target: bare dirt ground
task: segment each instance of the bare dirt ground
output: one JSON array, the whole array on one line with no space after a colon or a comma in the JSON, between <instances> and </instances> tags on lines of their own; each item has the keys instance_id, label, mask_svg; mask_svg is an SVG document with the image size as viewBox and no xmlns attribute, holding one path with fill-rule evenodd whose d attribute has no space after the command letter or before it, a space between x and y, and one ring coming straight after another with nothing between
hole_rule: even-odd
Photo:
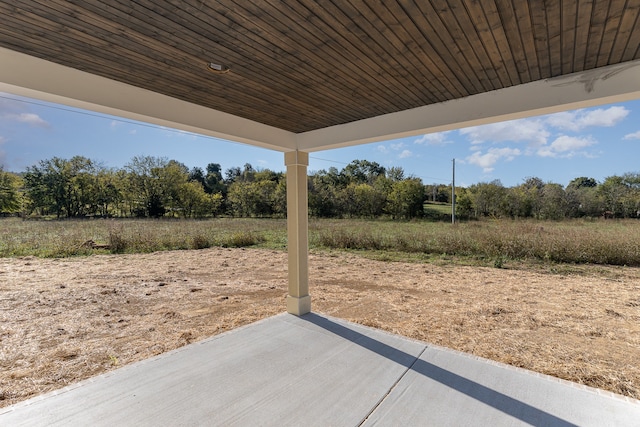
<instances>
[{"instance_id":1,"label":"bare dirt ground","mask_svg":"<svg viewBox=\"0 0 640 427\"><path fill-rule=\"evenodd\" d=\"M278 251L217 248L197 251L178 251L136 255L109 255L67 259L40 259L31 257L0 260L0 408L16 402L284 311L286 288L286 254ZM637 398L640 394L640 269L608 267L573 268L573 274L554 274L541 270L537 271L375 261L348 254L311 254L310 259L310 284L314 311L341 318L525 368Z\"/></svg>"}]
</instances>

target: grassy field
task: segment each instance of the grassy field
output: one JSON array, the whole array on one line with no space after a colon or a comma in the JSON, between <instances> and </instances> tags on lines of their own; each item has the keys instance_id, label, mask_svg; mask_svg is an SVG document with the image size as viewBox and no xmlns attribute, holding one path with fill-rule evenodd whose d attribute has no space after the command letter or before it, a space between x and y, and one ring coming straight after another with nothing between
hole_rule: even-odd
<instances>
[{"instance_id":1,"label":"grassy field","mask_svg":"<svg viewBox=\"0 0 640 427\"><path fill-rule=\"evenodd\" d=\"M309 227L310 247L318 250L331 249L360 251L379 259L400 260L454 259L461 262L477 263L499 267L510 261L541 261L559 263L602 264L640 266L640 220L606 221L601 220L553 222L499 220L462 223L454 225L441 222L403 222L360 220L312 220ZM16 218L2 218L0 222L0 256L5 257L33 255L43 257L64 257L97 253L129 253L184 249L198 249L217 246L228 247L246 247L253 246L280 249L286 249L286 221L273 219L147 220L134 219L99 220L26 221Z\"/></svg>"}]
</instances>

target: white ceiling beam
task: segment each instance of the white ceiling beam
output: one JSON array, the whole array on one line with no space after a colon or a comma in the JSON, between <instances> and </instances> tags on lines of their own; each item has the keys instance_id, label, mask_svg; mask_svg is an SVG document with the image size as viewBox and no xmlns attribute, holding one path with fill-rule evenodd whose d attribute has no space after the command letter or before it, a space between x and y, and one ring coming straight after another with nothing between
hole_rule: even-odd
<instances>
[{"instance_id":1,"label":"white ceiling beam","mask_svg":"<svg viewBox=\"0 0 640 427\"><path fill-rule=\"evenodd\" d=\"M640 59L631 62L534 82L445 102L389 114L303 133L297 135L297 148L302 151L317 151L445 131L515 119L617 102L623 102L640 98Z\"/></svg>"},{"instance_id":2,"label":"white ceiling beam","mask_svg":"<svg viewBox=\"0 0 640 427\"><path fill-rule=\"evenodd\" d=\"M295 134L287 131L229 114L183 101L130 85L81 71L0 47L0 91L107 114L181 130L280 151L288 151L295 150Z\"/></svg>"}]
</instances>

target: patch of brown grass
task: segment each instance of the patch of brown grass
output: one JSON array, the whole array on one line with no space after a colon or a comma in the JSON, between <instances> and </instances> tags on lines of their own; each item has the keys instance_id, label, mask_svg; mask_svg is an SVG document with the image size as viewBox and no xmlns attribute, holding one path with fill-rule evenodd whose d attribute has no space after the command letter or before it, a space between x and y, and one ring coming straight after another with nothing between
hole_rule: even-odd
<instances>
[{"instance_id":1,"label":"patch of brown grass","mask_svg":"<svg viewBox=\"0 0 640 427\"><path fill-rule=\"evenodd\" d=\"M286 288L286 254L280 251L212 248L196 251L172 251L133 255L106 255L66 259L17 258L0 260L0 406L5 406L38 394L141 360L284 311ZM310 259L310 282L313 310L469 353L636 398L640 397L640 268L572 266L559 272L543 266L532 270L486 268L463 266L375 261L347 254L311 254Z\"/></svg>"}]
</instances>

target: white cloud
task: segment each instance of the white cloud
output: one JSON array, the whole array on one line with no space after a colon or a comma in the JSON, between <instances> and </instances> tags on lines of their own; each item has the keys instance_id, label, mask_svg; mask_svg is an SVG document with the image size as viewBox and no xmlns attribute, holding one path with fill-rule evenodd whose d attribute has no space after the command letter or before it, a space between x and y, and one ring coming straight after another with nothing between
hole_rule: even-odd
<instances>
[{"instance_id":1,"label":"white cloud","mask_svg":"<svg viewBox=\"0 0 640 427\"><path fill-rule=\"evenodd\" d=\"M439 145L452 144L454 142L447 138L451 131L445 131L447 132L442 132L427 134L424 135L414 141L414 144Z\"/></svg>"},{"instance_id":2,"label":"white cloud","mask_svg":"<svg viewBox=\"0 0 640 427\"><path fill-rule=\"evenodd\" d=\"M542 147L538 150L537 154L542 157L573 157L579 154L584 154L580 150L596 144L597 142L590 137L577 137L562 135L557 138L548 146Z\"/></svg>"},{"instance_id":3,"label":"white cloud","mask_svg":"<svg viewBox=\"0 0 640 427\"><path fill-rule=\"evenodd\" d=\"M466 160L469 164L473 164L483 168L483 172L487 173L493 171L495 165L499 160L503 159L507 161L511 161L517 156L521 155L522 153L519 149L505 148L491 148L485 153L483 155L481 151L475 151L472 155L467 157Z\"/></svg>"},{"instance_id":4,"label":"white cloud","mask_svg":"<svg viewBox=\"0 0 640 427\"><path fill-rule=\"evenodd\" d=\"M50 124L38 115L30 112L26 109L24 103L7 97L8 98L0 98L0 119L27 124L31 126L42 127L46 128L50 127ZM5 94L0 92L0 96L4 96Z\"/></svg>"},{"instance_id":5,"label":"white cloud","mask_svg":"<svg viewBox=\"0 0 640 427\"><path fill-rule=\"evenodd\" d=\"M640 130L633 133L628 134L623 137L624 140L639 139L640 139Z\"/></svg>"},{"instance_id":6,"label":"white cloud","mask_svg":"<svg viewBox=\"0 0 640 427\"><path fill-rule=\"evenodd\" d=\"M383 154L387 155L392 154L396 151L399 159L403 159L412 156L413 154L410 150L406 149L405 150L406 144L402 142L394 142L396 143L391 143L387 146L382 144L376 146L375 150Z\"/></svg>"},{"instance_id":7,"label":"white cloud","mask_svg":"<svg viewBox=\"0 0 640 427\"><path fill-rule=\"evenodd\" d=\"M459 131L460 134L467 136L472 144L480 144L486 142L496 143L505 142L524 142L534 146L538 146L545 145L550 134L541 120L537 119L521 119L466 128Z\"/></svg>"},{"instance_id":8,"label":"white cloud","mask_svg":"<svg viewBox=\"0 0 640 427\"><path fill-rule=\"evenodd\" d=\"M51 125L36 114L32 113L20 113L18 114L8 114L4 115L4 118L14 121L25 123L32 126L48 128Z\"/></svg>"},{"instance_id":9,"label":"white cloud","mask_svg":"<svg viewBox=\"0 0 640 427\"><path fill-rule=\"evenodd\" d=\"M614 126L624 119L631 112L622 106L614 106L604 109L587 110L583 109L553 114L547 117L546 121L549 125L558 129L576 132L580 131L588 127L610 127Z\"/></svg>"}]
</instances>

